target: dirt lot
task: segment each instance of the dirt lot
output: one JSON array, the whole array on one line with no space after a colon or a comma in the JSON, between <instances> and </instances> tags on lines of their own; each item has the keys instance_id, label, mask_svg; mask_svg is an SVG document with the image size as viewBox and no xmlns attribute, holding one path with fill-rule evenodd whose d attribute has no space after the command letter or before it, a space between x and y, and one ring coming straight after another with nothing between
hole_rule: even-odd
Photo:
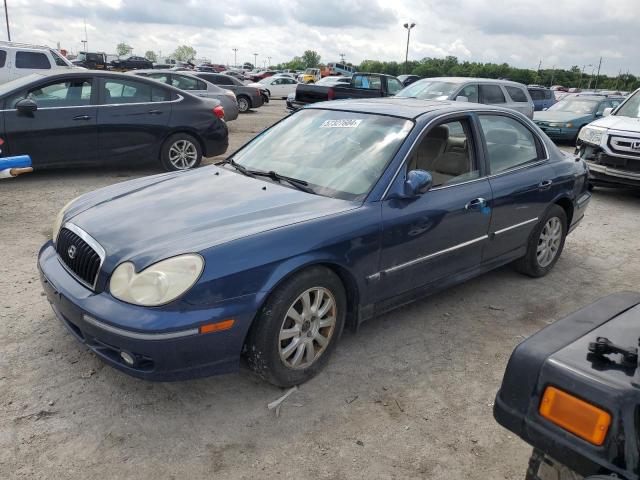
<instances>
[{"instance_id":1,"label":"dirt lot","mask_svg":"<svg viewBox=\"0 0 640 480\"><path fill-rule=\"evenodd\" d=\"M516 343L558 318L606 294L627 289L637 289L640 282L640 195L615 190L597 190L582 226L568 238L564 254L549 277L535 280L523 277L507 267L364 324L357 334L346 333L327 369L284 402L279 419L265 406L283 393L246 372L181 383L151 383L131 378L104 365L72 338L54 316L41 293L35 265L38 248L50 237L51 222L58 209L73 197L96 188L157 171L149 168L46 172L0 182L0 323L0 478L204 478L229 479L294 478L350 478L523 479L530 448L492 420L493 400L509 355ZM256 112L244 115L230 126L232 149L283 115L283 102L275 101Z\"/></svg>"}]
</instances>

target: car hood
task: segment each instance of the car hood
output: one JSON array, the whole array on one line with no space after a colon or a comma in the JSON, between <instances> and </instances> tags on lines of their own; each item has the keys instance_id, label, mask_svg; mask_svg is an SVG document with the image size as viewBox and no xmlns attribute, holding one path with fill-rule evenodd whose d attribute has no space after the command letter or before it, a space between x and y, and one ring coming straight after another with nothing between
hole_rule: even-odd
<instances>
[{"instance_id":1,"label":"car hood","mask_svg":"<svg viewBox=\"0 0 640 480\"><path fill-rule=\"evenodd\" d=\"M67 212L65 219L86 231L105 249L107 256L104 267L113 268L123 260L132 260L140 269L161 259L183 253L197 252L244 237L356 208L362 203L324 197L307 193L271 182L245 176L225 168L210 166L186 172L178 172L143 178L105 188L85 195L78 199Z\"/></svg>"},{"instance_id":2,"label":"car hood","mask_svg":"<svg viewBox=\"0 0 640 480\"><path fill-rule=\"evenodd\" d=\"M585 115L572 112L550 111L539 111L534 113L534 122L570 122L577 121L583 119L588 119L592 118L592 115Z\"/></svg>"},{"instance_id":3,"label":"car hood","mask_svg":"<svg viewBox=\"0 0 640 480\"><path fill-rule=\"evenodd\" d=\"M601 118L596 121L591 123L590 126L594 126L617 130L630 131L640 133L640 118L635 118L613 115Z\"/></svg>"}]
</instances>

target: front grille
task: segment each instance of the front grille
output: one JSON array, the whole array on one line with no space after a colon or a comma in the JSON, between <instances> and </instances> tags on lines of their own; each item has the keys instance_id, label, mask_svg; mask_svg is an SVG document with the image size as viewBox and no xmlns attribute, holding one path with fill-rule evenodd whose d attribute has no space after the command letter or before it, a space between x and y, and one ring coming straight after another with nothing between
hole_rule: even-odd
<instances>
[{"instance_id":1,"label":"front grille","mask_svg":"<svg viewBox=\"0 0 640 480\"><path fill-rule=\"evenodd\" d=\"M609 148L614 152L623 155L631 156L640 158L640 138L634 137L612 136L609 139Z\"/></svg>"},{"instance_id":2,"label":"front grille","mask_svg":"<svg viewBox=\"0 0 640 480\"><path fill-rule=\"evenodd\" d=\"M62 228L58 235L56 243L56 250L63 263L84 283L93 289L96 278L100 268L102 259L98 253L85 241L75 233L66 228Z\"/></svg>"}]
</instances>

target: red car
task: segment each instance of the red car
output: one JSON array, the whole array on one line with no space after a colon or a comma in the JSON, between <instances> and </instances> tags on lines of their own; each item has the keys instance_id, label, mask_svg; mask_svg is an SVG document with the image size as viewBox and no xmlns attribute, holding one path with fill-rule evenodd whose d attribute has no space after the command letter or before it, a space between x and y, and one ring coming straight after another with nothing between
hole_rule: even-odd
<instances>
[{"instance_id":1,"label":"red car","mask_svg":"<svg viewBox=\"0 0 640 480\"><path fill-rule=\"evenodd\" d=\"M264 70L250 77L252 81L256 82L265 78L272 76L278 72L271 70Z\"/></svg>"}]
</instances>

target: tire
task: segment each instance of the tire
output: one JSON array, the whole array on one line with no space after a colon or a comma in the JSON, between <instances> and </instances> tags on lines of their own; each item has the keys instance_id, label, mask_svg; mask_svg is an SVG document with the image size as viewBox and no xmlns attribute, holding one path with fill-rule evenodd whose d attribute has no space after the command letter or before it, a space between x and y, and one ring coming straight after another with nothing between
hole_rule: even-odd
<instances>
[{"instance_id":1,"label":"tire","mask_svg":"<svg viewBox=\"0 0 640 480\"><path fill-rule=\"evenodd\" d=\"M561 254L563 249L567 233L567 217L564 209L557 205L553 205L536 227L532 233L528 241L526 254L521 258L515 262L515 266L518 271L524 274L535 278L544 276L551 271ZM546 246L543 246L543 236L547 237Z\"/></svg>"},{"instance_id":2,"label":"tire","mask_svg":"<svg viewBox=\"0 0 640 480\"><path fill-rule=\"evenodd\" d=\"M183 133L178 133L170 136L164 143L161 150L160 158L163 167L168 171L186 170L196 168L200 165L202 158L202 149L198 140L189 134ZM184 157L180 154L184 152Z\"/></svg>"},{"instance_id":3,"label":"tire","mask_svg":"<svg viewBox=\"0 0 640 480\"><path fill-rule=\"evenodd\" d=\"M249 367L265 380L279 387L288 387L302 383L313 377L325 366L335 347L342 332L345 322L347 303L344 287L338 276L330 270L324 267L317 266L306 269L286 280L271 293L252 326L246 341L246 356ZM313 313L318 310L316 306L316 298L320 302L319 309L322 314L318 317ZM320 335L326 342L323 346L318 340ZM306 294L308 308L304 306ZM305 319L305 313L310 317Z\"/></svg>"},{"instance_id":4,"label":"tire","mask_svg":"<svg viewBox=\"0 0 640 480\"><path fill-rule=\"evenodd\" d=\"M246 96L238 96L237 99L239 110L239 112L244 113L248 111L251 107L251 104L249 100Z\"/></svg>"}]
</instances>

